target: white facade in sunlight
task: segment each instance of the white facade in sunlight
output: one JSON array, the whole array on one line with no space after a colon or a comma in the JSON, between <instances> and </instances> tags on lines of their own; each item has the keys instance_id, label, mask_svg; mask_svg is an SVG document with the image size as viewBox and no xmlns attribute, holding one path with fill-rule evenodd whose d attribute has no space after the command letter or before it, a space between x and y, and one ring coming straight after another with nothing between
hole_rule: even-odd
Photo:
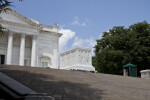
<instances>
[{"instance_id":1,"label":"white facade in sunlight","mask_svg":"<svg viewBox=\"0 0 150 100\"><path fill-rule=\"evenodd\" d=\"M53 26L43 25L39 23L39 21L27 18L23 16L15 11L10 9L10 10L7 11L7 13L3 12L0 14L1 19L0 20L0 24L5 28L3 33L5 34L0 38L0 63L3 64L13 65L28 66L51 67L49 68L58 68L58 56L59 36L60 38L62 34L60 33L58 33L58 28L57 26Z\"/></svg>"},{"instance_id":2,"label":"white facade in sunlight","mask_svg":"<svg viewBox=\"0 0 150 100\"><path fill-rule=\"evenodd\" d=\"M92 65L92 49L88 48L80 47L77 47L73 48L64 52L60 54L60 69L74 70L78 70L91 71L95 71L95 69Z\"/></svg>"}]
</instances>

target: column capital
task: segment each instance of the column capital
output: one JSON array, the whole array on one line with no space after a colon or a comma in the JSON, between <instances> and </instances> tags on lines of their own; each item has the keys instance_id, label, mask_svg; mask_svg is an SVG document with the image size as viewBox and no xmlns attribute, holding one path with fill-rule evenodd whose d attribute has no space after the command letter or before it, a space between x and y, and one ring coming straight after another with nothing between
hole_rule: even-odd
<instances>
[{"instance_id":1,"label":"column capital","mask_svg":"<svg viewBox=\"0 0 150 100\"><path fill-rule=\"evenodd\" d=\"M27 34L21 34L21 36L23 39L26 35Z\"/></svg>"},{"instance_id":2,"label":"column capital","mask_svg":"<svg viewBox=\"0 0 150 100\"><path fill-rule=\"evenodd\" d=\"M36 35L32 35L32 39L37 39L38 36Z\"/></svg>"},{"instance_id":3,"label":"column capital","mask_svg":"<svg viewBox=\"0 0 150 100\"><path fill-rule=\"evenodd\" d=\"M8 35L13 36L14 34L15 33L9 30L8 33Z\"/></svg>"}]
</instances>

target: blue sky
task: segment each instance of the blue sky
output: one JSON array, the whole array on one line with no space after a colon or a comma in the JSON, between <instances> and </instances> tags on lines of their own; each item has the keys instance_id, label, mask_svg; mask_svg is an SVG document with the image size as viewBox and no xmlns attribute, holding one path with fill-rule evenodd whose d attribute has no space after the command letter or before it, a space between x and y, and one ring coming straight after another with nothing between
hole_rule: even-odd
<instances>
[{"instance_id":1,"label":"blue sky","mask_svg":"<svg viewBox=\"0 0 150 100\"><path fill-rule=\"evenodd\" d=\"M60 39L60 51L63 51L67 49L71 48L75 46L83 46L92 48L95 44L96 43L96 39L99 39L104 31L107 31L115 26L123 26L127 27L131 25L132 24L146 20L150 23L150 0L23 0L23 2L18 2L18 0L14 0L14 3L12 3L16 6L11 8L13 9L25 16L29 18L40 20L41 25L42 24L50 25L54 26L55 23L58 23L60 27L60 31L64 34Z\"/></svg>"}]
</instances>

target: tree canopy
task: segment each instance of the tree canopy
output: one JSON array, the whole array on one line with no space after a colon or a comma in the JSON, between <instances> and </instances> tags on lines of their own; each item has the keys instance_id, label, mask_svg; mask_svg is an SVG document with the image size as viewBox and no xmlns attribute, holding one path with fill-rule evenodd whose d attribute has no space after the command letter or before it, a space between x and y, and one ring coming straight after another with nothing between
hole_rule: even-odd
<instances>
[{"instance_id":1,"label":"tree canopy","mask_svg":"<svg viewBox=\"0 0 150 100\"><path fill-rule=\"evenodd\" d=\"M12 3L14 2L10 2L13 0L0 0L0 13L4 10L8 9L7 8L7 7L12 6L13 6ZM18 0L21 1L23 0Z\"/></svg>"},{"instance_id":2,"label":"tree canopy","mask_svg":"<svg viewBox=\"0 0 150 100\"><path fill-rule=\"evenodd\" d=\"M93 64L98 72L113 74L122 74L123 67L122 66L128 63L132 63L136 65L137 67L138 75L140 75L140 70L149 69L150 69L150 25L148 22L144 21L143 21L130 26L127 28L126 28L122 26L113 27L113 28L108 31L110 32L103 32L102 38L98 40L97 39L97 43L94 48L95 48L95 57L93 57Z\"/></svg>"}]
</instances>

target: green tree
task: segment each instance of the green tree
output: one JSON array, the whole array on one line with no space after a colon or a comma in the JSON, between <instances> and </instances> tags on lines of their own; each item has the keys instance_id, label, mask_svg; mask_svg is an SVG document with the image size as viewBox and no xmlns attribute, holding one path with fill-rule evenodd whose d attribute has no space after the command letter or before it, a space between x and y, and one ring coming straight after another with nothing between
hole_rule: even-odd
<instances>
[{"instance_id":1,"label":"green tree","mask_svg":"<svg viewBox=\"0 0 150 100\"><path fill-rule=\"evenodd\" d=\"M13 6L12 3L14 3L10 1L12 0L0 0L0 14L2 11L6 11L8 8L7 7ZM23 0L18 0L21 1Z\"/></svg>"},{"instance_id":2,"label":"green tree","mask_svg":"<svg viewBox=\"0 0 150 100\"><path fill-rule=\"evenodd\" d=\"M147 69L149 69L150 67L150 23L149 25L146 21L142 21L144 22L137 23L126 28L122 26L117 27L113 27L113 28L108 31L110 32L104 32L102 38L98 40L97 39L97 43L94 48L95 48L95 57L93 57L93 64L98 72L113 74L122 74L122 66L130 62L136 65L137 65L138 71L138 75L140 75L140 70Z\"/></svg>"}]
</instances>

